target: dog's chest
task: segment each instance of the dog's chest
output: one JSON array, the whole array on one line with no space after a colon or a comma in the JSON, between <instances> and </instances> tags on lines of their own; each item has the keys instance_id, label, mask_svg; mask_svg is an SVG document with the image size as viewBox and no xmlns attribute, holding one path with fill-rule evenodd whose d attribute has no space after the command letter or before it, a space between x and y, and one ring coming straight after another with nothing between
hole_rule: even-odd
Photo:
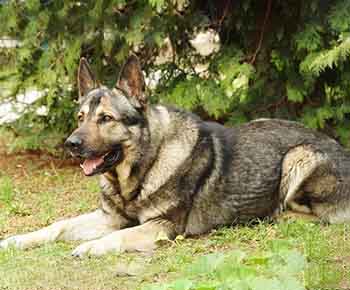
<instances>
[{"instance_id":1,"label":"dog's chest","mask_svg":"<svg viewBox=\"0 0 350 290\"><path fill-rule=\"evenodd\" d=\"M121 215L129 219L136 220L141 224L149 220L164 216L180 221L185 218L185 208L181 206L181 200L172 194L173 192L172 184L168 184L161 189L163 190L153 190L153 191L143 184L134 191L124 195L121 191L117 180L109 178L103 178L101 183L102 189L102 205L105 211Z\"/></svg>"}]
</instances>

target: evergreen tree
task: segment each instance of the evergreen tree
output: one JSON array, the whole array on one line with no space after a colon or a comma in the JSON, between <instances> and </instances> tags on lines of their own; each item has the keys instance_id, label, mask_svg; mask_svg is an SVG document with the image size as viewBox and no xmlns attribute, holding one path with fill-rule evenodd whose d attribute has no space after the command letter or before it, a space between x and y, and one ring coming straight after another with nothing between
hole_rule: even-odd
<instances>
[{"instance_id":1,"label":"evergreen tree","mask_svg":"<svg viewBox=\"0 0 350 290\"><path fill-rule=\"evenodd\" d=\"M66 134L75 125L76 73L79 57L87 57L99 79L112 87L118 74L118 69L132 50L139 56L148 77L155 76L160 79L156 87L152 87L152 101L175 104L198 113L204 118L219 121L230 125L260 117L278 117L301 121L310 127L323 129L347 144L349 134L350 92L350 0L271 1L241 0L198 1L180 0L99 0L95 1L9 0L0 2L0 37L6 36L20 41L18 49L2 49L0 59L1 66L0 81L10 77L15 84L14 93L31 86L45 91L45 96L35 105L47 107L49 113L45 117L35 114L35 107L14 125L19 132L29 131L44 132L48 130ZM204 46L195 44L197 35L208 36L205 40L213 42L212 51L207 53Z\"/></svg>"}]
</instances>

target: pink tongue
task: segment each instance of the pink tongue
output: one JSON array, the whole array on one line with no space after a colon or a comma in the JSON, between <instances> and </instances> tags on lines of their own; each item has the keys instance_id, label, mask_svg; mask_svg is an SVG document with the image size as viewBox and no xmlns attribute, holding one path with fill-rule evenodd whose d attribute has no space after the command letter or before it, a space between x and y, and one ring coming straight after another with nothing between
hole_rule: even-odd
<instances>
[{"instance_id":1,"label":"pink tongue","mask_svg":"<svg viewBox=\"0 0 350 290\"><path fill-rule=\"evenodd\" d=\"M89 159L85 160L83 164L81 166L83 169L85 175L89 175L92 174L95 169L104 162L104 159L101 157L94 159Z\"/></svg>"}]
</instances>

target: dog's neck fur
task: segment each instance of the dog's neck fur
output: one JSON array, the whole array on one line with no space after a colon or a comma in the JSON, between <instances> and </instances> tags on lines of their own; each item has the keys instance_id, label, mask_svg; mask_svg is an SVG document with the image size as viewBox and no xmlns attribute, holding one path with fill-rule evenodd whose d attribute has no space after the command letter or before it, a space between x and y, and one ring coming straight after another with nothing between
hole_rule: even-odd
<instances>
[{"instance_id":1,"label":"dog's neck fur","mask_svg":"<svg viewBox=\"0 0 350 290\"><path fill-rule=\"evenodd\" d=\"M144 135L144 142L137 147L131 146L126 148L125 159L113 169L113 172L108 172L104 174L108 181L112 183L115 191L122 196L125 201L130 201L142 190L140 187L148 170L152 167L158 151L161 145L163 138L162 132L167 132L163 129L170 123L170 118L166 108L158 106L156 107L148 106L146 114L147 114L146 119L151 120L143 130L142 134Z\"/></svg>"},{"instance_id":2,"label":"dog's neck fur","mask_svg":"<svg viewBox=\"0 0 350 290\"><path fill-rule=\"evenodd\" d=\"M158 161L159 155L163 154L161 147L164 146L164 138L167 138L167 145L173 147L174 149L161 158L169 159L170 164L176 168L191 154L191 149L197 141L198 137L198 128L193 126L193 122L186 121L186 115L184 118L184 126L178 127L178 134L176 136L165 136L169 131L174 133L174 129L167 129L175 124L171 122L172 114L178 114L169 110L165 107L161 106L149 106L146 112L148 123L143 130L142 134L147 134L147 138L140 138L145 142L136 147L130 146L125 154L125 158L121 163L117 165L113 174L109 173L106 176L109 181L113 183L116 193L120 194L125 201L129 201L140 195L140 198L144 198L150 195L168 181L170 172L158 172L159 170L164 171L164 169L159 169L160 165ZM188 148L183 148L180 144L182 138L186 138L186 143L181 144L188 144ZM180 146L181 152L176 151L178 146ZM187 140L190 135L192 140ZM154 178L155 173L159 178ZM187 131L191 131L189 135Z\"/></svg>"}]
</instances>

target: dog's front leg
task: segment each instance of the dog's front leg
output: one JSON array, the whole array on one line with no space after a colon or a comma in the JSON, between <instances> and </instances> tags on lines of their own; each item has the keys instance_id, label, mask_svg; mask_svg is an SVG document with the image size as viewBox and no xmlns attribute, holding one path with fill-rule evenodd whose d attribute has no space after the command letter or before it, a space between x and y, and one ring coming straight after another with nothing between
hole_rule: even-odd
<instances>
[{"instance_id":1,"label":"dog's front leg","mask_svg":"<svg viewBox=\"0 0 350 290\"><path fill-rule=\"evenodd\" d=\"M71 255L78 257L85 255L91 255L100 256L109 252L142 251L146 252L155 249L157 245L157 240L159 236L165 234L169 239L173 239L175 236L175 230L173 224L166 220L156 220L149 221L141 225L116 231L100 239L99 239L84 243L76 248Z\"/></svg>"},{"instance_id":2,"label":"dog's front leg","mask_svg":"<svg viewBox=\"0 0 350 290\"><path fill-rule=\"evenodd\" d=\"M93 212L76 217L56 222L42 229L26 234L13 236L1 241L0 242L0 248L7 248L10 246L23 249L40 245L46 243L58 240L66 241L79 240L91 240L99 238L121 228L125 220L121 217L112 216L103 212L100 209Z\"/></svg>"}]
</instances>

